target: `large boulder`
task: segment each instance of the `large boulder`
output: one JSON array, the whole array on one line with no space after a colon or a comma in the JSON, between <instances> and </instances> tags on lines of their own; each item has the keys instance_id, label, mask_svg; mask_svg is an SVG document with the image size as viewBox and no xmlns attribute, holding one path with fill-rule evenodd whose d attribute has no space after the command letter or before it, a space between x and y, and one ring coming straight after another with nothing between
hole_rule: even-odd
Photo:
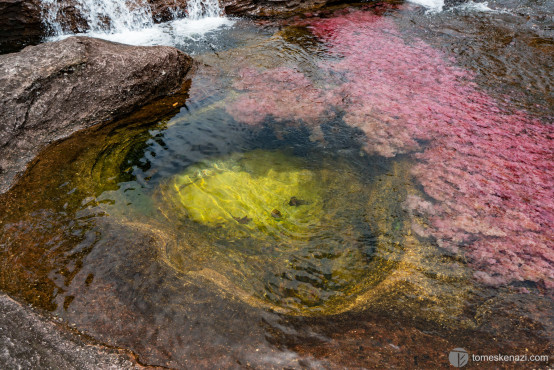
<instances>
[{"instance_id":1,"label":"large boulder","mask_svg":"<svg viewBox=\"0 0 554 370\"><path fill-rule=\"evenodd\" d=\"M176 48L156 46L152 47L129 46L86 37L72 37L61 41L27 47L21 52L0 56L0 154L0 193L5 192L28 162L47 144L65 137L76 131L105 121L114 119L162 96L181 91L187 74L192 65L192 59Z\"/></svg>"}]
</instances>

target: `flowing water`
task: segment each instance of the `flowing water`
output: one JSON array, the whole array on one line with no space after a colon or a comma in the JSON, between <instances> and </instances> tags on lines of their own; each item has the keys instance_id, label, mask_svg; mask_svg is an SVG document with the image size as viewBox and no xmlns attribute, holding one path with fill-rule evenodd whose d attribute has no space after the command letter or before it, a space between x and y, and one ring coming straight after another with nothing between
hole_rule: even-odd
<instances>
[{"instance_id":1,"label":"flowing water","mask_svg":"<svg viewBox=\"0 0 554 370\"><path fill-rule=\"evenodd\" d=\"M139 30L146 27L151 27L154 23L150 7L147 3L141 0L136 1L118 0L113 1L99 0L81 0L75 2L75 8L81 18L85 21L87 29L93 32L111 31L116 33L131 30ZM40 0L45 12L44 22L51 30L54 34L59 35L64 33L63 16L59 16L64 10L62 2L54 0Z\"/></svg>"},{"instance_id":2,"label":"flowing water","mask_svg":"<svg viewBox=\"0 0 554 370\"><path fill-rule=\"evenodd\" d=\"M448 367L448 351L460 346L474 354L552 354L554 335L554 257L553 110L552 83L554 43L552 5L547 2L512 3L499 1L485 5L459 5L439 12L443 7L393 3L376 3L337 7L277 20L241 21L192 37L174 32L165 40L194 55L200 63L183 92L147 106L124 119L81 132L44 150L12 190L0 197L0 289L49 312L101 342L134 351L142 363L172 367L332 367ZM163 34L181 21L145 28L136 42L150 44L156 28Z\"/></svg>"},{"instance_id":3,"label":"flowing water","mask_svg":"<svg viewBox=\"0 0 554 370\"><path fill-rule=\"evenodd\" d=\"M50 33L48 40L53 41L65 38L76 34L104 39L112 41L135 45L161 45L178 46L184 48L192 44L207 43L211 35L214 31L228 28L233 24L232 20L223 16L217 0L210 0L206 1L196 0L187 2L187 9L181 9L177 4L169 9L174 19L163 23L156 23L151 8L146 0L77 0L73 9L63 2L56 0L41 0L44 24ZM73 21L68 23L66 12L71 12Z\"/></svg>"}]
</instances>

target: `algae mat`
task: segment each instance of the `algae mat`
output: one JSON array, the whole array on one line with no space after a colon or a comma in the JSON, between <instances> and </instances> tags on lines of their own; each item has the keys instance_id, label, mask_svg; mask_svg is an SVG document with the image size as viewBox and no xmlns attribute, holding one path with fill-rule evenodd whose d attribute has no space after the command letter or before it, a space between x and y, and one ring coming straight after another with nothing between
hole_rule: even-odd
<instances>
[{"instance_id":1,"label":"algae mat","mask_svg":"<svg viewBox=\"0 0 554 370\"><path fill-rule=\"evenodd\" d=\"M395 163L390 172L369 182L363 181L358 171L344 160L328 158L315 163L282 151L256 150L203 161L164 182L154 194L154 202L173 230L186 230L188 238L169 245L163 252L163 259L176 270L209 280L220 288L251 304L289 314L311 315L334 314L357 308L386 304L397 305L402 295L417 293L420 304L437 308L425 310L430 318L443 321L460 313L463 298L468 289L464 269L461 261L446 261L437 259L440 255L431 244L421 241L410 232L412 222L425 223L405 213L402 205L408 195L417 193L410 180L408 162ZM425 270L433 271L434 279L425 278Z\"/></svg>"}]
</instances>

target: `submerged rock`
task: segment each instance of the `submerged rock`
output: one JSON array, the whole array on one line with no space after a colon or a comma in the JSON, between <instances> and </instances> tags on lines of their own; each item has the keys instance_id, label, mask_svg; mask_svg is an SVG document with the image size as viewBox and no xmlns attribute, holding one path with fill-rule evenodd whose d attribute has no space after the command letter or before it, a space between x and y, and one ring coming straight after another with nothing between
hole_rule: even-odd
<instances>
[{"instance_id":1,"label":"submerged rock","mask_svg":"<svg viewBox=\"0 0 554 370\"><path fill-rule=\"evenodd\" d=\"M33 157L47 144L65 137L76 131L125 114L142 105L165 95L179 91L192 64L192 59L179 50L168 47L144 47L128 46L86 37L74 37L61 41L27 48L18 53L0 56L0 115L3 119L0 124L0 193L9 188L16 176Z\"/></svg>"},{"instance_id":2,"label":"submerged rock","mask_svg":"<svg viewBox=\"0 0 554 370\"><path fill-rule=\"evenodd\" d=\"M376 251L371 226L364 223L365 185L348 162L326 158L317 166L311 166L306 158L297 157L283 151L254 150L204 161L193 166L162 184L154 196L157 209L167 218L164 222L177 230L186 230L187 244L175 243L175 247L166 248L164 260L178 271L212 281L225 291L238 292L241 299L253 305L291 314L330 314L343 311L363 291L368 290L381 280L394 263L380 258ZM306 202L303 206L289 206L291 197Z\"/></svg>"},{"instance_id":3,"label":"submerged rock","mask_svg":"<svg viewBox=\"0 0 554 370\"><path fill-rule=\"evenodd\" d=\"M70 331L63 326L40 316L33 310L18 303L5 295L0 294L0 349L0 367L5 369L20 368L60 368L69 369L74 368L91 369L98 368L139 369L144 367L137 364L134 356L127 352L94 344L92 341Z\"/></svg>"},{"instance_id":4,"label":"submerged rock","mask_svg":"<svg viewBox=\"0 0 554 370\"><path fill-rule=\"evenodd\" d=\"M208 280L224 291L251 305L290 315L311 316L333 315L348 311L383 310L439 323L445 326L471 327L471 320L462 319L463 305L471 289L468 272L460 260L446 258L442 252L428 240L414 236L410 229L414 221L427 227L424 220L408 214L403 208L406 197L419 193L410 181L410 163L399 161L392 166L391 171L376 177L375 181L364 182L348 162L330 158L322 159L318 167L310 166L306 160L281 151L255 150L201 162L163 183L154 195L155 208L164 216L161 223L170 228L169 234L185 230L186 240L182 237L162 248L163 260L180 273L195 279ZM115 211L111 207L107 212L113 215Z\"/></svg>"}]
</instances>

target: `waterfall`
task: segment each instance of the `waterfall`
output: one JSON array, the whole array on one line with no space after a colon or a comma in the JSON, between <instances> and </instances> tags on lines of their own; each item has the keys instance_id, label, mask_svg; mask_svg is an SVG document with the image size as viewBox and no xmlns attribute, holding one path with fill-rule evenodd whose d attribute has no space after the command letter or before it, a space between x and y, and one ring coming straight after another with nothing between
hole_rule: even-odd
<instances>
[{"instance_id":1,"label":"waterfall","mask_svg":"<svg viewBox=\"0 0 554 370\"><path fill-rule=\"evenodd\" d=\"M40 0L43 8L43 21L53 35L60 35L76 31L81 32L88 31L96 33L102 32L117 33L128 31L134 31L154 26L153 15L149 3L145 0L75 0L70 3L63 0ZM218 0L190 0L187 4L188 19L195 20L211 17L218 17L222 14ZM69 25L65 12L73 5L78 14L72 14L73 22L77 27ZM176 4L172 11L175 18L183 14L182 10Z\"/></svg>"},{"instance_id":2,"label":"waterfall","mask_svg":"<svg viewBox=\"0 0 554 370\"><path fill-rule=\"evenodd\" d=\"M195 20L210 17L218 17L221 15L221 11L218 0L189 0L187 4L188 18Z\"/></svg>"},{"instance_id":3,"label":"waterfall","mask_svg":"<svg viewBox=\"0 0 554 370\"><path fill-rule=\"evenodd\" d=\"M154 14L150 4L151 0L40 0L42 7L43 21L50 32L50 40L58 40L76 34L101 38L117 42L136 45L166 45L186 48L194 42L198 43L201 39L215 30L231 26L235 21L223 17L218 0L188 0L186 12L178 6L185 1L173 1L169 10L173 20L163 23L157 23L153 21L160 14Z\"/></svg>"},{"instance_id":4,"label":"waterfall","mask_svg":"<svg viewBox=\"0 0 554 370\"><path fill-rule=\"evenodd\" d=\"M144 0L76 0L73 4L78 13L79 21L86 24L77 27L80 32L87 30L94 32L110 32L115 33L132 30L136 30L152 26L154 22L149 4ZM65 10L67 6L64 1L56 0L41 0L43 7L43 13L44 21L53 34L59 35L68 31L68 25L64 23Z\"/></svg>"}]
</instances>

